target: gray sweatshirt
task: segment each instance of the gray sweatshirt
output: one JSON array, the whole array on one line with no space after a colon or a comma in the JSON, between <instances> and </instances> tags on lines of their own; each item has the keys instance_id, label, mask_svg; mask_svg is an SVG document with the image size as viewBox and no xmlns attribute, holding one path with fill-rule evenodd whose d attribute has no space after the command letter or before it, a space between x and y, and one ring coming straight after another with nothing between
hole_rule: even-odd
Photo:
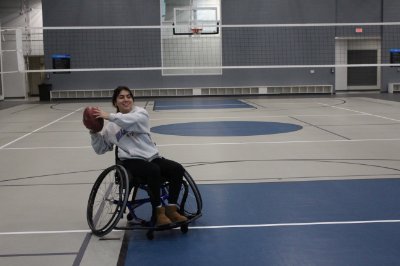
<instances>
[{"instance_id":1,"label":"gray sweatshirt","mask_svg":"<svg viewBox=\"0 0 400 266\"><path fill-rule=\"evenodd\" d=\"M100 133L91 133L91 143L94 150L97 154L102 154L113 149L113 145L117 145L119 147L118 156L120 160L136 158L150 161L155 158L159 157L159 151L152 140L150 135L149 118L148 112L144 109L140 107L134 106L132 111L126 114L118 113L110 113L109 124L108 122Z\"/></svg>"}]
</instances>

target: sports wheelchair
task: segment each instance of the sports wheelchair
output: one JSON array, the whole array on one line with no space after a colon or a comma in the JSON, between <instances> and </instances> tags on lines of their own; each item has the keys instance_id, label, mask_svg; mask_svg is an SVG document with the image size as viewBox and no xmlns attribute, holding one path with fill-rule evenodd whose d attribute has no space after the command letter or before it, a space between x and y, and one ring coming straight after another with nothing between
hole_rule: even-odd
<instances>
[{"instance_id":1,"label":"sports wheelchair","mask_svg":"<svg viewBox=\"0 0 400 266\"><path fill-rule=\"evenodd\" d=\"M138 208L145 204L149 203L151 209L150 199L148 195L148 185L138 182L130 185L129 173L117 157L118 148L115 148L116 163L103 171L96 180L93 186L88 200L87 211L87 222L93 234L100 237L105 235L114 229L125 230L147 230L146 236L151 241L154 237L154 231L166 230L180 227L182 233L188 233L188 224L202 216L202 200L200 192L196 184L190 175L185 169L181 190L178 201L179 209L180 213L188 218L188 221L181 223L173 223L167 226L155 227L155 218L151 210L151 219L142 218L143 213L139 214ZM161 201L164 206L168 198L168 181L161 186ZM127 221L126 226L119 226L120 220L127 211ZM139 198L138 194L145 194L143 198ZM131 199L129 200L131 189L132 193Z\"/></svg>"}]
</instances>

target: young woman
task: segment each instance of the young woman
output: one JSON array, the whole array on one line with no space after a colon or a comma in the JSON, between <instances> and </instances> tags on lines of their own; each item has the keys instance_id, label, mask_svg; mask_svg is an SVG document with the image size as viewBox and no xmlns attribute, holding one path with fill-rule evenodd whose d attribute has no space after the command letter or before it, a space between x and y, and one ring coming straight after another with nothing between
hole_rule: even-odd
<instances>
[{"instance_id":1,"label":"young woman","mask_svg":"<svg viewBox=\"0 0 400 266\"><path fill-rule=\"evenodd\" d=\"M114 145L118 146L118 157L131 174L131 178L138 181L144 182L148 185L151 202L155 213L156 226L164 226L171 223L184 222L187 218L178 213L177 201L179 196L184 172L184 168L178 163L161 157L157 148L151 138L150 132L148 112L144 109L134 105L133 95L129 88L121 86L114 90L112 101L114 107L116 107L116 113L107 113L99 108L95 108L94 113L96 117L100 117L109 121L100 133L91 133L91 143L93 148L97 154L103 154L108 151L112 150ZM169 183L169 192L168 205L163 207L160 200L160 187L166 179Z\"/></svg>"}]
</instances>

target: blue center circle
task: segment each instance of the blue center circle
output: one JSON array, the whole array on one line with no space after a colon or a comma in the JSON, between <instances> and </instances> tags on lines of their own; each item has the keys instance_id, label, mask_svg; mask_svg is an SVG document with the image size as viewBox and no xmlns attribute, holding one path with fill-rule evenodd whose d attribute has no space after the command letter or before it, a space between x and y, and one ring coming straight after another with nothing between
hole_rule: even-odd
<instances>
[{"instance_id":1,"label":"blue center circle","mask_svg":"<svg viewBox=\"0 0 400 266\"><path fill-rule=\"evenodd\" d=\"M151 132L161 134L183 136L244 136L265 135L285 133L296 131L302 129L302 126L288 123L272 122L244 121L215 121L213 122L198 122L180 123L157 126L151 128Z\"/></svg>"}]
</instances>

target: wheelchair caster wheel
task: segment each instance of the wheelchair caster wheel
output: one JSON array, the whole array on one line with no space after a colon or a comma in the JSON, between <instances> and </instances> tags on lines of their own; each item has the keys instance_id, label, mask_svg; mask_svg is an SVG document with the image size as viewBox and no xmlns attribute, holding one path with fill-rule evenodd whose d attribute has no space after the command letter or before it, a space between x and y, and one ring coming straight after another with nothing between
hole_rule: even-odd
<instances>
[{"instance_id":1,"label":"wheelchair caster wheel","mask_svg":"<svg viewBox=\"0 0 400 266\"><path fill-rule=\"evenodd\" d=\"M133 219L133 215L130 213L128 213L127 216L127 220L130 221Z\"/></svg>"},{"instance_id":2,"label":"wheelchair caster wheel","mask_svg":"<svg viewBox=\"0 0 400 266\"><path fill-rule=\"evenodd\" d=\"M153 240L154 239L154 235L152 231L148 231L146 234L147 239L149 240Z\"/></svg>"},{"instance_id":3,"label":"wheelchair caster wheel","mask_svg":"<svg viewBox=\"0 0 400 266\"><path fill-rule=\"evenodd\" d=\"M180 228L182 233L185 234L188 232L188 224L184 224L186 225L182 225Z\"/></svg>"}]
</instances>

